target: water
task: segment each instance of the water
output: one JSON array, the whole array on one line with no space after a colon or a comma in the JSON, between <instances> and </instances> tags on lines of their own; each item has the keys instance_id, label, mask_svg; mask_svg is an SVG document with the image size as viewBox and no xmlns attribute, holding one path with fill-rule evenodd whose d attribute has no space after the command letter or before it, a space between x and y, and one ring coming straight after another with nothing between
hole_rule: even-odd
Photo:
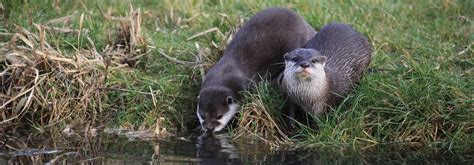
<instances>
[{"instance_id":1,"label":"water","mask_svg":"<svg viewBox=\"0 0 474 165\"><path fill-rule=\"evenodd\" d=\"M473 155L469 153L458 155L447 152L423 153L394 149L387 146L381 146L356 152L346 148L334 148L326 149L271 151L264 145L250 141L234 140L225 134L212 136L207 135L186 137L177 137L158 140L138 140L133 138L111 134L105 134L98 137L85 138L78 136L48 135L30 135L25 138L8 137L7 146L4 145L5 137L0 144L0 164L54 164L77 163L112 164L336 164L348 163L353 164L404 164L435 163L448 164L453 163L474 164Z\"/></svg>"}]
</instances>

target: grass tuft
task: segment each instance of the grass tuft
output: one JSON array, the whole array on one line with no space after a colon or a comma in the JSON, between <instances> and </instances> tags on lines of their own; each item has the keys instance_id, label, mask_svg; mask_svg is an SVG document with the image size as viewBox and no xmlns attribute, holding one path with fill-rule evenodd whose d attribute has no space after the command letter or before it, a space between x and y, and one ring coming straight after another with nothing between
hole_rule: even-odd
<instances>
[{"instance_id":1,"label":"grass tuft","mask_svg":"<svg viewBox=\"0 0 474 165\"><path fill-rule=\"evenodd\" d=\"M238 116L237 127L231 131L235 134L235 138L243 137L246 138L253 136L269 145L273 148L278 148L281 146L287 146L293 143L288 136L283 131L284 121L280 111L284 104L279 100L283 98L281 92L275 89L266 81L262 81L257 86L255 90L249 92L245 92L244 97L245 97L243 106L242 106L240 114Z\"/></svg>"}]
</instances>

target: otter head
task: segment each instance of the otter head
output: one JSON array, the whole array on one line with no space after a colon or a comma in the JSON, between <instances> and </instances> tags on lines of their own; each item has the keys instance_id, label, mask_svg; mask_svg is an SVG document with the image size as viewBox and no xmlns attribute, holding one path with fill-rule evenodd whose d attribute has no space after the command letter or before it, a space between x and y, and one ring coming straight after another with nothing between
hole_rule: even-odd
<instances>
[{"instance_id":1,"label":"otter head","mask_svg":"<svg viewBox=\"0 0 474 165\"><path fill-rule=\"evenodd\" d=\"M238 98L237 100L238 95L230 89L223 87L209 87L201 90L198 97L197 116L201 125L203 130L209 132L216 132L222 130L238 111L239 107Z\"/></svg>"},{"instance_id":2,"label":"otter head","mask_svg":"<svg viewBox=\"0 0 474 165\"><path fill-rule=\"evenodd\" d=\"M325 72L324 71L325 61L326 63L326 57L321 55L318 50L312 49L306 49L300 48L288 53L284 54L285 64L285 68L284 75L293 75L295 79L303 81L310 81L314 78L318 76L326 76L321 74Z\"/></svg>"}]
</instances>

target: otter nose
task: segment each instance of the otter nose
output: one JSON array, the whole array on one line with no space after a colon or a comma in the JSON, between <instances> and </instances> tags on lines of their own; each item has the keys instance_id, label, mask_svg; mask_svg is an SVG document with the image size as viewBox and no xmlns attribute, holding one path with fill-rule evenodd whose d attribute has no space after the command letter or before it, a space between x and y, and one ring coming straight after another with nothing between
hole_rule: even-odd
<instances>
[{"instance_id":1,"label":"otter nose","mask_svg":"<svg viewBox=\"0 0 474 165\"><path fill-rule=\"evenodd\" d=\"M302 68L306 68L310 66L311 65L307 62L301 62L300 65Z\"/></svg>"},{"instance_id":2,"label":"otter nose","mask_svg":"<svg viewBox=\"0 0 474 165\"><path fill-rule=\"evenodd\" d=\"M206 122L205 121L204 126L206 130L206 131L211 132L213 132L215 128L213 124L210 122Z\"/></svg>"},{"instance_id":3,"label":"otter nose","mask_svg":"<svg viewBox=\"0 0 474 165\"><path fill-rule=\"evenodd\" d=\"M206 128L207 131L209 132L213 132L215 128L215 127L207 125Z\"/></svg>"}]
</instances>

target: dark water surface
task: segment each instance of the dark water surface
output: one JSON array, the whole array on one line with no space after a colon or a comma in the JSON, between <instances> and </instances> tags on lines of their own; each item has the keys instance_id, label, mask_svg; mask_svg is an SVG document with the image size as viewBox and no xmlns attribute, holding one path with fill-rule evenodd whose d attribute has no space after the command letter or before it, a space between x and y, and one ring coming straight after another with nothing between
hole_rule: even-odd
<instances>
[{"instance_id":1,"label":"dark water surface","mask_svg":"<svg viewBox=\"0 0 474 165\"><path fill-rule=\"evenodd\" d=\"M159 140L139 140L125 136L107 134L97 137L85 138L77 136L49 135L30 135L26 138L16 138L4 135L0 144L0 164L59 164L72 163L115 164L347 164L429 164L433 163L440 164L474 164L473 156L468 153L457 155L447 151L439 151L427 153L423 153L406 150L395 150L388 146L381 146L361 151L353 151L343 148L321 149L282 151L270 151L268 147L247 141L237 141L225 135L189 137L178 137Z\"/></svg>"}]
</instances>

